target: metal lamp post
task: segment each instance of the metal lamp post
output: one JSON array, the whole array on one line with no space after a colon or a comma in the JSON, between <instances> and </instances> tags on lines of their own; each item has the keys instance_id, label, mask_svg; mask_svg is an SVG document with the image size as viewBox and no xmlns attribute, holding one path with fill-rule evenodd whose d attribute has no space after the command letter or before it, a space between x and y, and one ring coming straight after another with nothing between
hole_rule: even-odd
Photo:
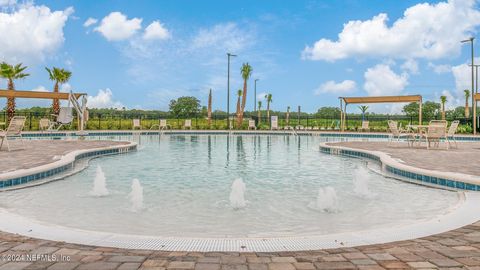
<instances>
[{"instance_id":1,"label":"metal lamp post","mask_svg":"<svg viewBox=\"0 0 480 270\"><path fill-rule=\"evenodd\" d=\"M257 96L256 89L256 84L259 79L258 78L254 80L254 112L257 112L257 108L256 106L257 102L256 100Z\"/></svg>"},{"instance_id":2,"label":"metal lamp post","mask_svg":"<svg viewBox=\"0 0 480 270\"><path fill-rule=\"evenodd\" d=\"M474 85L474 51L473 42L475 38L473 37L468 38L470 39L462 40L461 43L471 42L471 64L472 68L471 71L471 81L472 89L471 87L472 99L473 121L473 133L475 136L476 132L476 105L474 99L474 95L473 93L475 92Z\"/></svg>"},{"instance_id":3,"label":"metal lamp post","mask_svg":"<svg viewBox=\"0 0 480 270\"><path fill-rule=\"evenodd\" d=\"M230 128L230 115L229 111L230 103L230 57L234 57L238 56L230 53L227 53L228 62L227 75L227 125L229 130Z\"/></svg>"}]
</instances>

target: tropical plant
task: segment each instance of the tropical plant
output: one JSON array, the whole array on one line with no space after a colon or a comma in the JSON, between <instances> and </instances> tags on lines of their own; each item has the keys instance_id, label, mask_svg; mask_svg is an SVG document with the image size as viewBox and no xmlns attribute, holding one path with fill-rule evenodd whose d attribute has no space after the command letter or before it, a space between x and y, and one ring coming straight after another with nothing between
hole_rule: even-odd
<instances>
[{"instance_id":1,"label":"tropical plant","mask_svg":"<svg viewBox=\"0 0 480 270\"><path fill-rule=\"evenodd\" d=\"M19 79L25 78L30 75L23 71L28 67L22 66L22 62L14 66L9 64L3 61L0 65L0 77L7 79L8 82L7 89L13 91L15 90L14 80ZM16 105L14 96L7 99L7 123L11 120L15 114L15 109Z\"/></svg>"},{"instance_id":2,"label":"tropical plant","mask_svg":"<svg viewBox=\"0 0 480 270\"><path fill-rule=\"evenodd\" d=\"M362 114L362 121L366 120L365 119L365 114L369 107L370 106L362 105L357 107L361 110Z\"/></svg>"},{"instance_id":3,"label":"tropical plant","mask_svg":"<svg viewBox=\"0 0 480 270\"><path fill-rule=\"evenodd\" d=\"M237 99L236 110L237 124L236 122L237 128L240 128L242 122L237 120L240 118L241 108L241 103L242 91L240 88L237 92Z\"/></svg>"},{"instance_id":4,"label":"tropical plant","mask_svg":"<svg viewBox=\"0 0 480 270\"><path fill-rule=\"evenodd\" d=\"M68 82L71 77L72 73L69 71L62 68L53 67L52 69L45 67L49 75L49 79L55 82L54 89L53 93L58 93L59 91L59 85ZM52 105L53 113L54 114L59 114L60 108L59 99L55 98L54 97Z\"/></svg>"},{"instance_id":5,"label":"tropical plant","mask_svg":"<svg viewBox=\"0 0 480 270\"><path fill-rule=\"evenodd\" d=\"M465 118L469 118L470 115L469 104L470 90L466 89L464 90L465 102Z\"/></svg>"},{"instance_id":6,"label":"tropical plant","mask_svg":"<svg viewBox=\"0 0 480 270\"><path fill-rule=\"evenodd\" d=\"M237 119L237 125L240 126L243 121L243 118L246 104L247 96L247 82L250 77L253 70L251 66L247 63L243 63L241 70L241 74L244 81L243 87L241 108L239 116Z\"/></svg>"},{"instance_id":7,"label":"tropical plant","mask_svg":"<svg viewBox=\"0 0 480 270\"><path fill-rule=\"evenodd\" d=\"M261 113L262 101L258 101L258 109L257 114L258 120L258 124L260 124L261 120Z\"/></svg>"},{"instance_id":8,"label":"tropical plant","mask_svg":"<svg viewBox=\"0 0 480 270\"><path fill-rule=\"evenodd\" d=\"M447 97L445 96L441 96L440 98L442 106L441 108L442 120L445 120L445 104L447 101Z\"/></svg>"},{"instance_id":9,"label":"tropical plant","mask_svg":"<svg viewBox=\"0 0 480 270\"><path fill-rule=\"evenodd\" d=\"M290 124L289 123L290 113L290 106L287 106L286 119L286 125Z\"/></svg>"},{"instance_id":10,"label":"tropical plant","mask_svg":"<svg viewBox=\"0 0 480 270\"><path fill-rule=\"evenodd\" d=\"M265 98L267 102L267 118L269 124L270 122L270 104L272 101L272 94L267 94L266 93Z\"/></svg>"},{"instance_id":11,"label":"tropical plant","mask_svg":"<svg viewBox=\"0 0 480 270\"><path fill-rule=\"evenodd\" d=\"M212 91L210 88L208 99L208 107L207 111L208 125L209 129L211 126L212 110Z\"/></svg>"}]
</instances>

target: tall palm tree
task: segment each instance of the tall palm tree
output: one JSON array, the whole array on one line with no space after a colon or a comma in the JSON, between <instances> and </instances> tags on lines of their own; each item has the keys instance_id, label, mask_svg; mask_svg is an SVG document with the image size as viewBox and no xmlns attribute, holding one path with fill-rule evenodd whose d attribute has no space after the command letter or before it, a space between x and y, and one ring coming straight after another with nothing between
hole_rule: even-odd
<instances>
[{"instance_id":1,"label":"tall palm tree","mask_svg":"<svg viewBox=\"0 0 480 270\"><path fill-rule=\"evenodd\" d=\"M237 92L237 97L238 95L237 100L236 112L237 120L237 128L240 128L241 126L241 122L242 124L241 120L240 123L238 120L240 116L241 104L240 105L242 95L242 91L240 88Z\"/></svg>"},{"instance_id":2,"label":"tall palm tree","mask_svg":"<svg viewBox=\"0 0 480 270\"><path fill-rule=\"evenodd\" d=\"M59 92L59 85L68 82L72 74L71 72L62 68L53 67L52 69L45 67L45 68L49 74L49 79L55 82L54 88L54 92L57 93ZM59 100L57 99L53 99L52 110L53 108L53 114L58 114L60 110Z\"/></svg>"},{"instance_id":3,"label":"tall palm tree","mask_svg":"<svg viewBox=\"0 0 480 270\"><path fill-rule=\"evenodd\" d=\"M270 122L270 104L272 101L272 94L266 94L265 96L267 103L267 118L269 124Z\"/></svg>"},{"instance_id":4,"label":"tall palm tree","mask_svg":"<svg viewBox=\"0 0 480 270\"><path fill-rule=\"evenodd\" d=\"M240 113L238 118L237 119L237 126L241 126L241 125L243 121L244 112L246 104L247 92L247 82L250 77L253 70L251 66L247 63L243 63L241 70L241 74L244 81L243 88L243 93L241 107Z\"/></svg>"},{"instance_id":5,"label":"tall palm tree","mask_svg":"<svg viewBox=\"0 0 480 270\"><path fill-rule=\"evenodd\" d=\"M466 99L465 104L465 118L469 118L470 114L469 108L469 104L470 90L466 89L464 91L465 101Z\"/></svg>"},{"instance_id":6,"label":"tall palm tree","mask_svg":"<svg viewBox=\"0 0 480 270\"><path fill-rule=\"evenodd\" d=\"M3 61L0 65L0 77L7 79L8 83L7 89L11 91L15 90L14 80L24 78L30 75L28 73L24 73L24 70L28 67L22 66L22 62L14 66L9 64ZM13 117L15 113L15 107L16 105L14 96L7 99L7 122L9 122Z\"/></svg>"},{"instance_id":7,"label":"tall palm tree","mask_svg":"<svg viewBox=\"0 0 480 270\"><path fill-rule=\"evenodd\" d=\"M440 98L442 106L442 120L445 120L445 104L447 101L447 97L445 96L441 96Z\"/></svg>"},{"instance_id":8,"label":"tall palm tree","mask_svg":"<svg viewBox=\"0 0 480 270\"><path fill-rule=\"evenodd\" d=\"M362 113L362 121L366 120L365 119L365 114L369 107L370 106L363 105L362 106L358 106Z\"/></svg>"},{"instance_id":9,"label":"tall palm tree","mask_svg":"<svg viewBox=\"0 0 480 270\"><path fill-rule=\"evenodd\" d=\"M258 120L258 124L260 124L261 120L261 113L262 101L258 101L258 109L257 114Z\"/></svg>"},{"instance_id":10,"label":"tall palm tree","mask_svg":"<svg viewBox=\"0 0 480 270\"><path fill-rule=\"evenodd\" d=\"M286 119L286 124L288 127L289 123L290 111L290 106L287 106Z\"/></svg>"},{"instance_id":11,"label":"tall palm tree","mask_svg":"<svg viewBox=\"0 0 480 270\"><path fill-rule=\"evenodd\" d=\"M211 127L211 123L212 109L212 91L210 88L208 99L208 107L207 112L208 124L209 128Z\"/></svg>"}]
</instances>

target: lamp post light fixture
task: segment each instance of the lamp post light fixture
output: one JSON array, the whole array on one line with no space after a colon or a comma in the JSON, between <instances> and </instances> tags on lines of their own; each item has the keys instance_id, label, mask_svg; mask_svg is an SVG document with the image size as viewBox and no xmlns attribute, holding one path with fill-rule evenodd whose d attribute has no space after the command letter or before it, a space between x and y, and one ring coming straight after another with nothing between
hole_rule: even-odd
<instances>
[{"instance_id":1,"label":"lamp post light fixture","mask_svg":"<svg viewBox=\"0 0 480 270\"><path fill-rule=\"evenodd\" d=\"M256 106L257 102L256 98L257 99L256 84L259 79L258 78L254 80L254 111L257 112L257 108Z\"/></svg>"},{"instance_id":2,"label":"lamp post light fixture","mask_svg":"<svg viewBox=\"0 0 480 270\"><path fill-rule=\"evenodd\" d=\"M230 103L230 57L234 57L238 56L230 53L227 53L228 62L227 73L227 123L228 129L231 129L230 122L230 109L229 111Z\"/></svg>"},{"instance_id":3,"label":"lamp post light fixture","mask_svg":"<svg viewBox=\"0 0 480 270\"><path fill-rule=\"evenodd\" d=\"M476 132L476 105L474 99L474 91L475 93L474 84L474 51L473 42L475 38L473 37L468 38L470 39L462 40L461 43L471 42L471 68L472 66L471 73L471 85L472 101L473 119L473 133L475 136Z\"/></svg>"}]
</instances>

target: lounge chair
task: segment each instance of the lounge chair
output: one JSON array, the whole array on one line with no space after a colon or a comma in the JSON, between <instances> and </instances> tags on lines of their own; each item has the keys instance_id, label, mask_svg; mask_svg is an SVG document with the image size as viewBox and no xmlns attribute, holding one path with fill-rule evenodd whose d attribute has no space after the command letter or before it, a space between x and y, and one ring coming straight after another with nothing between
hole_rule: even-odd
<instances>
[{"instance_id":1,"label":"lounge chair","mask_svg":"<svg viewBox=\"0 0 480 270\"><path fill-rule=\"evenodd\" d=\"M188 129L187 128L191 130L192 128L192 126L191 119L186 119L184 125L184 129Z\"/></svg>"},{"instance_id":2,"label":"lounge chair","mask_svg":"<svg viewBox=\"0 0 480 270\"><path fill-rule=\"evenodd\" d=\"M427 149L429 149L432 142L438 147L439 147L440 142L441 138L446 139L446 134L447 122L444 120L432 120L430 122L426 133L421 133L420 135L421 139L425 139L425 140L427 144ZM447 148L448 150L449 146L447 143Z\"/></svg>"},{"instance_id":3,"label":"lounge chair","mask_svg":"<svg viewBox=\"0 0 480 270\"><path fill-rule=\"evenodd\" d=\"M361 131L370 131L369 125L369 121L362 121Z\"/></svg>"},{"instance_id":4,"label":"lounge chair","mask_svg":"<svg viewBox=\"0 0 480 270\"><path fill-rule=\"evenodd\" d=\"M460 121L456 120L452 122L447 132L446 139L449 145L451 144L451 141L454 142L456 148L458 147L457 144L455 137L455 134L458 128L459 122Z\"/></svg>"},{"instance_id":5,"label":"lounge chair","mask_svg":"<svg viewBox=\"0 0 480 270\"><path fill-rule=\"evenodd\" d=\"M271 130L279 130L278 123L278 117L276 116L271 116Z\"/></svg>"},{"instance_id":6,"label":"lounge chair","mask_svg":"<svg viewBox=\"0 0 480 270\"><path fill-rule=\"evenodd\" d=\"M396 137L397 141L397 142L402 138L406 138L409 146L412 145L413 147L413 143L415 140L415 136L411 133L406 133L402 132L398 129L397 122L392 120L388 120L388 127L391 133L389 136L389 145Z\"/></svg>"},{"instance_id":7,"label":"lounge chair","mask_svg":"<svg viewBox=\"0 0 480 270\"><path fill-rule=\"evenodd\" d=\"M74 118L73 115L73 108L71 107L61 107L58 115L52 115L56 117L56 121L54 122L50 122L50 124L48 128L49 131L56 130L56 131L60 130L63 126L71 124Z\"/></svg>"},{"instance_id":8,"label":"lounge chair","mask_svg":"<svg viewBox=\"0 0 480 270\"><path fill-rule=\"evenodd\" d=\"M305 129L303 125L297 125L296 127L295 125L295 130L304 130Z\"/></svg>"},{"instance_id":9,"label":"lounge chair","mask_svg":"<svg viewBox=\"0 0 480 270\"><path fill-rule=\"evenodd\" d=\"M20 140L22 144L22 150L24 147L24 143L22 137L22 131L24 127L26 119L26 117L22 116L14 116L11 120L7 129L5 130L0 131L0 137L1 141L0 146L0 151L3 144L5 142L7 146L7 150L10 151L9 137L10 138L16 138Z\"/></svg>"},{"instance_id":10,"label":"lounge chair","mask_svg":"<svg viewBox=\"0 0 480 270\"><path fill-rule=\"evenodd\" d=\"M132 129L135 130L137 128L141 129L140 130L142 129L141 124L141 123L140 119L133 119L132 122Z\"/></svg>"},{"instance_id":11,"label":"lounge chair","mask_svg":"<svg viewBox=\"0 0 480 270\"><path fill-rule=\"evenodd\" d=\"M158 127L160 131L161 130L169 129L171 127L167 124L167 120L165 119L160 119L159 122L159 124L156 124L152 125L150 129L155 129L153 128Z\"/></svg>"},{"instance_id":12,"label":"lounge chair","mask_svg":"<svg viewBox=\"0 0 480 270\"><path fill-rule=\"evenodd\" d=\"M48 130L48 127L49 129L51 123L49 119L47 118L43 118L39 120L39 130L42 131Z\"/></svg>"},{"instance_id":13,"label":"lounge chair","mask_svg":"<svg viewBox=\"0 0 480 270\"><path fill-rule=\"evenodd\" d=\"M252 129L256 130L257 129L255 125L255 120L249 120L248 122L249 126L248 124L248 130Z\"/></svg>"}]
</instances>

